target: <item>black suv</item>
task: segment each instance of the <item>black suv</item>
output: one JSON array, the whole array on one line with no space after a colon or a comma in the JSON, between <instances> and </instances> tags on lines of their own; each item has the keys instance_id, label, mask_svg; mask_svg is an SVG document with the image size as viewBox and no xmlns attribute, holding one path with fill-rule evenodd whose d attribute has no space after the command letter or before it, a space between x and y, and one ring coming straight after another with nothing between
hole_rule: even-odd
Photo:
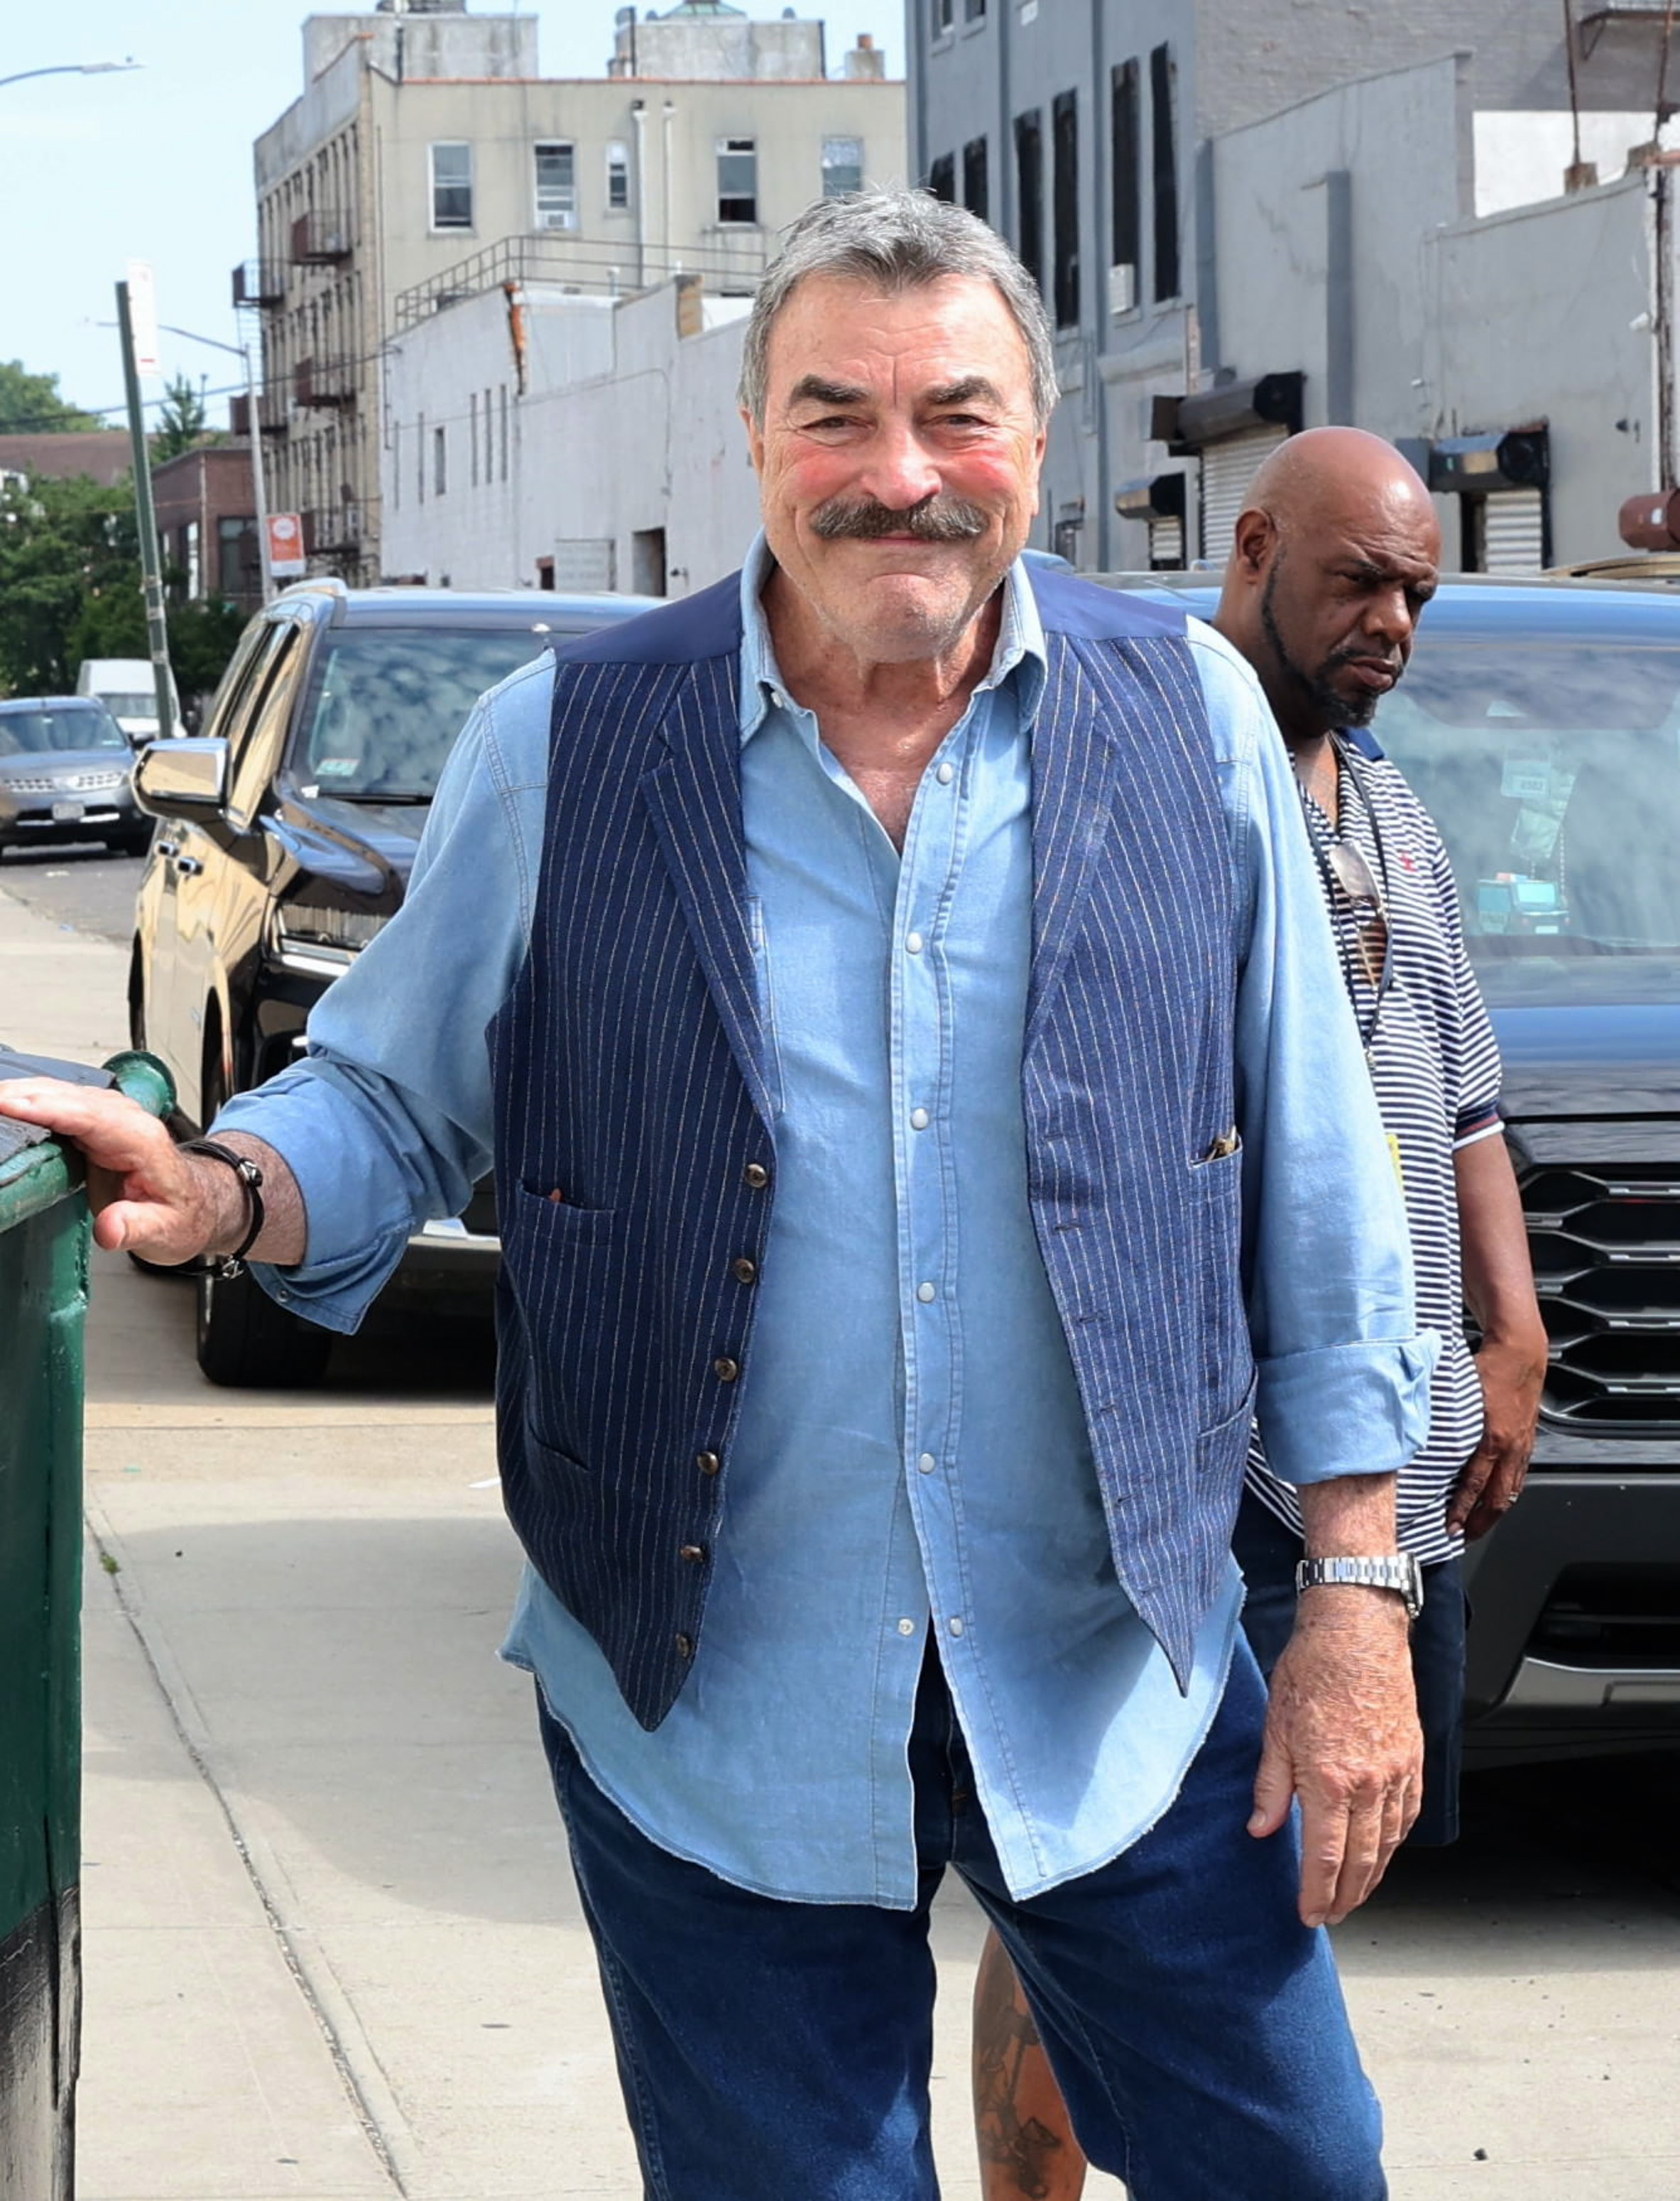
<instances>
[{"instance_id":1,"label":"black suv","mask_svg":"<svg viewBox=\"0 0 1680 2201\"><path fill-rule=\"evenodd\" d=\"M324 579L291 587L247 627L219 690L203 737L149 745L134 769L135 791L144 809L160 820L139 889L129 982L130 1034L170 1068L182 1128L201 1130L228 1095L259 1083L297 1056L310 1007L400 906L427 809L446 756L478 696L548 648L549 637L578 635L646 607L645 599L514 592L478 595L410 588L352 591ZM211 1380L231 1384L297 1384L320 1379L332 1336L274 1305L248 1277L226 1281L199 1271L198 1359ZM428 1225L413 1240L393 1288L484 1300L499 1255L492 1186L485 1183L464 1218Z\"/></svg>"},{"instance_id":2,"label":"black suv","mask_svg":"<svg viewBox=\"0 0 1680 2201\"><path fill-rule=\"evenodd\" d=\"M1466 1752L1471 1763L1680 1743L1680 592L1671 585L1476 578L1445 583L1424 616L1408 673L1381 704L1373 731L1436 820L1455 869L1468 948L1502 1045L1507 1131L1518 1173L1552 1353L1531 1477L1522 1501L1494 1535L1471 1547ZM1219 600L1211 574L1102 576L1140 594L1163 590L1207 618Z\"/></svg>"}]
</instances>

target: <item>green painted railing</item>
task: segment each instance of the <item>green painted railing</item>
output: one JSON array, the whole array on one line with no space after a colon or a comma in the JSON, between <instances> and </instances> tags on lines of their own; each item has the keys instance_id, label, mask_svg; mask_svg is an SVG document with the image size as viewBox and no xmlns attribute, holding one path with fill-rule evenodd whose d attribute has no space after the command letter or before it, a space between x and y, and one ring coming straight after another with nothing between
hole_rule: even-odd
<instances>
[{"instance_id":1,"label":"green painted railing","mask_svg":"<svg viewBox=\"0 0 1680 2201\"><path fill-rule=\"evenodd\" d=\"M73 2189L73 2110L79 2022L80 1570L84 1338L90 1230L79 1158L48 1141L0 1161L0 2201L69 2201ZM167 1072L150 1056L123 1054L107 1065L122 1089L161 1117L173 1105Z\"/></svg>"}]
</instances>

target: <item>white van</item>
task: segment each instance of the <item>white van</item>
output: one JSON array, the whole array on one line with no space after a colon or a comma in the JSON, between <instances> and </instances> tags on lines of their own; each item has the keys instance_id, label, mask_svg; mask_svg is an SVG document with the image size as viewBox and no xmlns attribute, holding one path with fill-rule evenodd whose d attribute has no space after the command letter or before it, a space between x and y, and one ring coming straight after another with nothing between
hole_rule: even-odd
<instances>
[{"instance_id":1,"label":"white van","mask_svg":"<svg viewBox=\"0 0 1680 2201\"><path fill-rule=\"evenodd\" d=\"M153 665L149 659L83 660L78 670L76 692L79 696L93 696L103 701L115 719L132 747L137 748L159 737Z\"/></svg>"}]
</instances>

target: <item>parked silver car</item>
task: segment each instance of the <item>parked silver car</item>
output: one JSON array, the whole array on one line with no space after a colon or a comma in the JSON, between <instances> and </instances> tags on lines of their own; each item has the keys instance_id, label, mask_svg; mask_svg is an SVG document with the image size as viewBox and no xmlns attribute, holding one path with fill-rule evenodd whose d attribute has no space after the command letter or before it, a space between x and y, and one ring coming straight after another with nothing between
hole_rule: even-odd
<instances>
[{"instance_id":1,"label":"parked silver car","mask_svg":"<svg viewBox=\"0 0 1680 2201\"><path fill-rule=\"evenodd\" d=\"M104 704L92 698L51 697L0 699L0 849L39 842L103 841L115 848L138 852L150 843L151 820L136 808L131 788L132 753L126 736Z\"/></svg>"}]
</instances>

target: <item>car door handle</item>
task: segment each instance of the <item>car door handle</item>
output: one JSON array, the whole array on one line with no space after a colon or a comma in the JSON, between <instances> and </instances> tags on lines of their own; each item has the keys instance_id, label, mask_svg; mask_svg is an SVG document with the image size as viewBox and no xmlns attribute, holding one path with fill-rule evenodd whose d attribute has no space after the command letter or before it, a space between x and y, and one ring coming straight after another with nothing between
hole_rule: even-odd
<instances>
[{"instance_id":1,"label":"car door handle","mask_svg":"<svg viewBox=\"0 0 1680 2201\"><path fill-rule=\"evenodd\" d=\"M195 877L202 874L204 868L203 863L197 858L184 855L175 858L175 869L179 877Z\"/></svg>"},{"instance_id":2,"label":"car door handle","mask_svg":"<svg viewBox=\"0 0 1680 2201\"><path fill-rule=\"evenodd\" d=\"M159 858L170 859L177 855L179 852L179 844L167 841L159 841L154 852Z\"/></svg>"}]
</instances>

